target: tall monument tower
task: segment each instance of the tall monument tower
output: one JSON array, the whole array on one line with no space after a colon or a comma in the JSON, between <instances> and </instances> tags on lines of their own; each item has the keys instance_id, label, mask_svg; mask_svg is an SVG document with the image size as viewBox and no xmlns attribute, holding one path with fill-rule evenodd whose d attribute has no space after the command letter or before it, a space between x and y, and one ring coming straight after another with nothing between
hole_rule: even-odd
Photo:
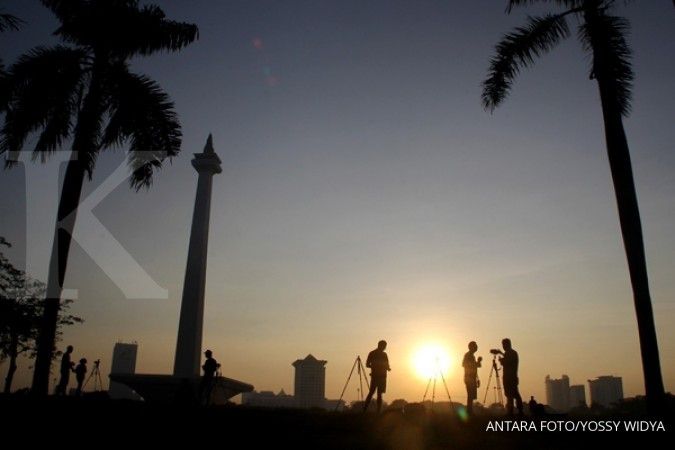
<instances>
[{"instance_id":1,"label":"tall monument tower","mask_svg":"<svg viewBox=\"0 0 675 450\"><path fill-rule=\"evenodd\" d=\"M111 381L124 384L140 395L146 401L175 402L178 394L183 395L186 383L192 391L197 392L199 381L199 374L201 354L207 258L210 207L213 175L221 172L221 161L213 149L212 136L209 135L203 152L195 154L192 164L198 174L198 182L189 245L182 300L173 375L157 374L110 373ZM219 404L240 393L253 391L253 385L219 375L214 381L218 389L214 389L212 401Z\"/></svg>"},{"instance_id":2,"label":"tall monument tower","mask_svg":"<svg viewBox=\"0 0 675 450\"><path fill-rule=\"evenodd\" d=\"M199 376L199 371L201 355L205 285L206 277L208 240L211 196L212 192L212 178L214 174L221 173L221 161L213 149L212 136L209 134L203 153L195 153L192 165L198 173L198 183L194 208L182 299L174 367L174 376L189 378Z\"/></svg>"}]
</instances>

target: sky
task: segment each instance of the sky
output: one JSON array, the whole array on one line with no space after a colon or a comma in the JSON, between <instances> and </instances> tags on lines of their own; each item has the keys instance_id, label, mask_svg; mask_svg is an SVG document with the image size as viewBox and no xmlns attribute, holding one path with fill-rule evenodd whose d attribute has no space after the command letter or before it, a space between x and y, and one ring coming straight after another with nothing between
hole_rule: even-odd
<instances>
[{"instance_id":1,"label":"sky","mask_svg":"<svg viewBox=\"0 0 675 450\"><path fill-rule=\"evenodd\" d=\"M134 192L123 178L124 151L105 151L83 193L93 207L75 233L65 286L75 301L71 311L86 321L65 331L62 346L74 344L76 358L101 359L102 372L107 374L115 341L139 342L138 373L171 373L197 177L189 162L211 132L224 169L213 181L203 344L222 365L223 375L253 384L257 390L293 391L293 361L311 354L326 361L326 397L338 398L356 355L364 357L384 338L392 367L385 400L421 401L426 382L411 362L420 348L434 343L447 349L450 369L446 375L452 400L466 401L460 362L468 342L475 339L484 358L508 336L520 355L520 394L545 402L544 377L567 374L574 385L602 375L622 376L625 396L644 394L635 315L606 152L597 85L588 77L589 58L572 38L520 74L508 99L492 114L481 109L480 87L499 36L547 7L527 7L505 15L505 1L392 0L235 1L156 1L171 18L198 24L200 39L180 52L133 60L132 69L156 79L175 101L184 136L181 154L161 170L150 190ZM666 390L675 389L675 190L672 113L675 74L672 3L665 0L622 5L620 12L630 20L635 80L632 114L625 120L642 217L651 290ZM56 155L48 164L26 163L0 173L0 234L14 244L5 254L37 277L46 271L64 156ZM4 1L1 7L26 21L21 31L0 34L0 54L6 64L36 45L54 45L55 18L37 1ZM29 361L21 361L16 387L30 383ZM105 244L107 232L134 262ZM486 385L489 364L478 373ZM357 399L353 383L344 397Z\"/></svg>"}]
</instances>

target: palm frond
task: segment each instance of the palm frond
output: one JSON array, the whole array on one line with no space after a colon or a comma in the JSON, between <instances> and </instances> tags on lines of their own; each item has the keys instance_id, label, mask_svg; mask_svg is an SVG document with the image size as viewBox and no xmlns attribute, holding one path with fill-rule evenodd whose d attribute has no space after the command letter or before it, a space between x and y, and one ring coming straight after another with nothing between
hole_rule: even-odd
<instances>
[{"instance_id":1,"label":"palm frond","mask_svg":"<svg viewBox=\"0 0 675 450\"><path fill-rule=\"evenodd\" d=\"M160 7L152 5L139 7L138 2L133 0L109 0L93 2L81 2L78 8L60 16L61 25L54 33L66 41L91 48L100 53L125 58L137 55L147 55L163 50L178 51L198 38L198 29L196 25L168 20ZM62 4L62 1L50 0L50 3Z\"/></svg>"},{"instance_id":2,"label":"palm frond","mask_svg":"<svg viewBox=\"0 0 675 450\"><path fill-rule=\"evenodd\" d=\"M125 33L120 43L127 46L126 55L131 56L136 54L147 55L163 50L172 51L178 51L198 39L198 27L193 24L167 20L163 11L158 6L150 5L142 8L138 14L134 14L125 28Z\"/></svg>"},{"instance_id":3,"label":"palm frond","mask_svg":"<svg viewBox=\"0 0 675 450\"><path fill-rule=\"evenodd\" d=\"M70 136L72 119L77 107L77 101L73 94L83 82L85 74L83 67L85 55L82 51L61 46L47 48L39 47L20 57L14 65L10 68L6 78L6 101L4 107L6 112L3 126L0 132L0 154L7 153L6 163L11 166L30 132L41 131L33 156L44 159L59 147L63 141Z\"/></svg>"},{"instance_id":4,"label":"palm frond","mask_svg":"<svg viewBox=\"0 0 675 450\"><path fill-rule=\"evenodd\" d=\"M105 117L110 107L110 95L106 82L109 74L100 72L96 68L92 68L92 72L88 82L87 91L83 95L77 93L78 102L82 98L73 134L72 150L76 153L79 161L85 169L90 180L92 178L97 158L102 146L102 133Z\"/></svg>"},{"instance_id":5,"label":"palm frond","mask_svg":"<svg viewBox=\"0 0 675 450\"><path fill-rule=\"evenodd\" d=\"M127 66L120 66L115 75L116 84L111 105L111 116L103 135L102 146L129 144L128 159L132 171L131 186L137 189L151 186L154 172L161 167L163 162L179 153L182 136L178 119L173 104L168 95L157 83L145 76L129 73Z\"/></svg>"},{"instance_id":6,"label":"palm frond","mask_svg":"<svg viewBox=\"0 0 675 450\"><path fill-rule=\"evenodd\" d=\"M87 4L87 0L41 0L41 3L55 14L60 21L67 20L78 14L76 13Z\"/></svg>"},{"instance_id":7,"label":"palm frond","mask_svg":"<svg viewBox=\"0 0 675 450\"><path fill-rule=\"evenodd\" d=\"M592 60L591 77L602 78L604 82L612 87L615 105L624 117L630 113L632 90L632 84L634 76L631 61L631 51L625 37L629 32L629 24L627 20L621 17L608 15L602 10L597 9L594 14L586 14L586 19L580 27L578 33L586 51L592 54Z\"/></svg>"},{"instance_id":8,"label":"palm frond","mask_svg":"<svg viewBox=\"0 0 675 450\"><path fill-rule=\"evenodd\" d=\"M514 79L522 68L531 66L536 58L549 51L561 40L571 35L564 15L547 15L542 17L528 17L528 22L526 26L516 28L513 32L506 34L496 47L496 54L491 60L487 78L483 83L482 101L485 109L492 110L504 100L510 91Z\"/></svg>"}]
</instances>

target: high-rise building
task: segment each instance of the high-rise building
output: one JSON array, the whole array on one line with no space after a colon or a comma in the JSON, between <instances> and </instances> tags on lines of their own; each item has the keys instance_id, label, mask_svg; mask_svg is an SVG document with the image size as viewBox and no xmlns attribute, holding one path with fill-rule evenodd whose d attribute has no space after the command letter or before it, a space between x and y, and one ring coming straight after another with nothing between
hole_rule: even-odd
<instances>
[{"instance_id":1,"label":"high-rise building","mask_svg":"<svg viewBox=\"0 0 675 450\"><path fill-rule=\"evenodd\" d=\"M292 364L295 368L295 389L294 394L297 406L301 408L310 408L314 407L325 408L325 366L328 361L318 360L310 354L304 359L298 359Z\"/></svg>"},{"instance_id":2,"label":"high-rise building","mask_svg":"<svg viewBox=\"0 0 675 450\"><path fill-rule=\"evenodd\" d=\"M569 377L563 374L561 379L553 379L547 375L545 379L547 403L551 408L559 412L565 412L569 410L570 404L570 392Z\"/></svg>"},{"instance_id":3,"label":"high-rise building","mask_svg":"<svg viewBox=\"0 0 675 450\"><path fill-rule=\"evenodd\" d=\"M588 380L589 385L591 406L595 404L607 407L623 399L622 377L606 376L600 376L593 380Z\"/></svg>"},{"instance_id":4,"label":"high-rise building","mask_svg":"<svg viewBox=\"0 0 675 450\"><path fill-rule=\"evenodd\" d=\"M569 389L569 407L573 408L581 406L586 406L585 385L572 385Z\"/></svg>"},{"instance_id":5,"label":"high-rise building","mask_svg":"<svg viewBox=\"0 0 675 450\"><path fill-rule=\"evenodd\" d=\"M138 345L136 342L128 343L119 342L114 345L111 367L111 374L135 374ZM116 399L130 399L137 400L141 398L131 389L125 385L117 382L111 381L109 387L109 397Z\"/></svg>"}]
</instances>

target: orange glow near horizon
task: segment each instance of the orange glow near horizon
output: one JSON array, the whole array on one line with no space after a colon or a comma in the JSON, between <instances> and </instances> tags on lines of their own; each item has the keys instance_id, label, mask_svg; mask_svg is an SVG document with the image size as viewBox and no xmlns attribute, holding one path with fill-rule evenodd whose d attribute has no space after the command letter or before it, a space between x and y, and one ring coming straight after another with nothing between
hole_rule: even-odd
<instances>
[{"instance_id":1,"label":"orange glow near horizon","mask_svg":"<svg viewBox=\"0 0 675 450\"><path fill-rule=\"evenodd\" d=\"M422 379L427 380L440 374L446 377L450 374L453 360L451 353L446 346L438 343L425 343L418 347L414 352L411 359L412 366L416 375Z\"/></svg>"}]
</instances>

